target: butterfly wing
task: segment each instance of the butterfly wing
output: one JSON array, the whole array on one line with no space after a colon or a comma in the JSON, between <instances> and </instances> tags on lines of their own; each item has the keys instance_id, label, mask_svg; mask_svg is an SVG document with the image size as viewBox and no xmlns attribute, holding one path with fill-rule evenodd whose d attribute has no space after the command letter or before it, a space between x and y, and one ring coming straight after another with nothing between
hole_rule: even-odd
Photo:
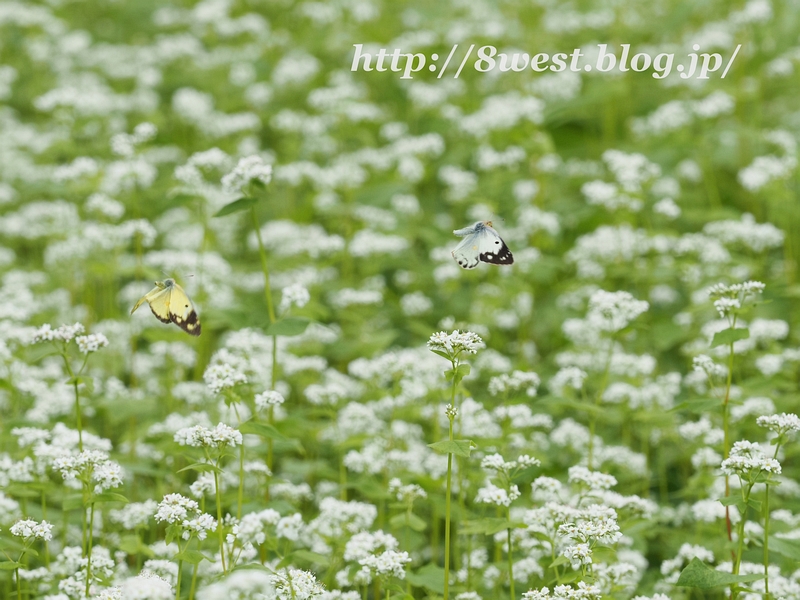
<instances>
[{"instance_id":1,"label":"butterfly wing","mask_svg":"<svg viewBox=\"0 0 800 600\"><path fill-rule=\"evenodd\" d=\"M514 261L513 256L508 247L496 231L491 227L487 225L482 231L477 234L478 238L478 256L481 261L498 265L511 265Z\"/></svg>"},{"instance_id":2,"label":"butterfly wing","mask_svg":"<svg viewBox=\"0 0 800 600\"><path fill-rule=\"evenodd\" d=\"M174 282L166 291L170 292L167 302L168 319L164 322L173 322L190 335L199 336L201 332L201 325L197 314L192 302L181 286ZM158 318L162 320L156 312L151 301L151 308Z\"/></svg>"},{"instance_id":3,"label":"butterfly wing","mask_svg":"<svg viewBox=\"0 0 800 600\"><path fill-rule=\"evenodd\" d=\"M156 287L139 299L129 313L133 314L144 302L148 302L156 317L163 322L169 323L168 312L166 309L162 308L162 304L167 301L169 290L162 282L156 282ZM154 300L159 308L159 312L153 309L153 304Z\"/></svg>"},{"instance_id":4,"label":"butterfly wing","mask_svg":"<svg viewBox=\"0 0 800 600\"><path fill-rule=\"evenodd\" d=\"M479 264L480 256L480 233L473 232L468 234L464 238L451 253L458 264L465 269L473 269Z\"/></svg>"},{"instance_id":5,"label":"butterfly wing","mask_svg":"<svg viewBox=\"0 0 800 600\"><path fill-rule=\"evenodd\" d=\"M167 287L162 289L157 288L147 294L144 298L148 303L152 312L157 319L164 323L170 323L170 297L172 292L171 288Z\"/></svg>"}]
</instances>

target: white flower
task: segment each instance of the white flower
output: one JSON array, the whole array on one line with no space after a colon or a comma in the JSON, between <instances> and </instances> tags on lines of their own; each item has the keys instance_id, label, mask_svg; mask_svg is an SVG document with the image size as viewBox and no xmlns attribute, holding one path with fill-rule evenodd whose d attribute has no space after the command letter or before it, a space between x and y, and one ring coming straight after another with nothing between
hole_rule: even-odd
<instances>
[{"instance_id":1,"label":"white flower","mask_svg":"<svg viewBox=\"0 0 800 600\"><path fill-rule=\"evenodd\" d=\"M224 363L209 366L204 373L203 378L212 393L216 394L226 389L232 388L238 384L247 383L247 376L230 364Z\"/></svg>"},{"instance_id":2,"label":"white flower","mask_svg":"<svg viewBox=\"0 0 800 600\"><path fill-rule=\"evenodd\" d=\"M236 446L241 444L243 439L241 434L238 430L220 422L217 426L212 429L207 428L201 425L197 425L178 430L174 435L174 439L178 444L199 447L222 448L228 446Z\"/></svg>"},{"instance_id":3,"label":"white flower","mask_svg":"<svg viewBox=\"0 0 800 600\"><path fill-rule=\"evenodd\" d=\"M479 489L474 502L492 504L499 506L509 507L512 502L517 499L520 495L519 489L516 485L512 485L508 491L504 489L500 488L489 482Z\"/></svg>"},{"instance_id":4,"label":"white flower","mask_svg":"<svg viewBox=\"0 0 800 600\"><path fill-rule=\"evenodd\" d=\"M391 575L400 579L405 579L405 565L411 562L410 556L404 551L400 552L393 550L388 550L377 555L369 555L359 560L359 564L368 568L373 571L379 576Z\"/></svg>"},{"instance_id":5,"label":"white flower","mask_svg":"<svg viewBox=\"0 0 800 600\"><path fill-rule=\"evenodd\" d=\"M169 582L154 574L149 572L144 572L133 578L129 578L121 585L122 597L126 600L172 600L175 595Z\"/></svg>"},{"instance_id":6,"label":"white flower","mask_svg":"<svg viewBox=\"0 0 800 600\"><path fill-rule=\"evenodd\" d=\"M280 406L285 402L285 398L281 393L275 390L270 390L255 395L254 401L258 410L263 410L268 408L271 406Z\"/></svg>"},{"instance_id":7,"label":"white flower","mask_svg":"<svg viewBox=\"0 0 800 600\"><path fill-rule=\"evenodd\" d=\"M730 451L728 458L722 461L721 466L722 471L727 474L734 474L746 476L752 474L756 475L762 471L768 473L777 474L781 474L781 465L776 459L768 457L765 455L760 445L745 440L734 442L733 448Z\"/></svg>"},{"instance_id":8,"label":"white flower","mask_svg":"<svg viewBox=\"0 0 800 600\"><path fill-rule=\"evenodd\" d=\"M253 179L264 185L269 184L272 178L272 166L264 163L263 159L257 155L252 155L247 157L241 158L235 168L229 173L223 177L221 181L224 190L230 194L241 195L245 193L245 188Z\"/></svg>"},{"instance_id":9,"label":"white flower","mask_svg":"<svg viewBox=\"0 0 800 600\"><path fill-rule=\"evenodd\" d=\"M199 511L199 504L195 501L178 494L169 494L163 497L162 503L159 503L155 518L157 522L166 522L170 524L181 523L188 518L190 510L193 513Z\"/></svg>"},{"instance_id":10,"label":"white flower","mask_svg":"<svg viewBox=\"0 0 800 600\"><path fill-rule=\"evenodd\" d=\"M279 312L283 313L293 306L301 308L307 304L310 299L310 295L306 287L298 283L295 283L282 290L282 295L279 307Z\"/></svg>"},{"instance_id":11,"label":"white flower","mask_svg":"<svg viewBox=\"0 0 800 600\"><path fill-rule=\"evenodd\" d=\"M46 341L58 341L69 342L79 334L83 333L85 329L81 323L76 322L74 325L62 325L57 329L53 330L50 324L45 324L35 331L33 337L33 343L38 343Z\"/></svg>"},{"instance_id":12,"label":"white flower","mask_svg":"<svg viewBox=\"0 0 800 600\"><path fill-rule=\"evenodd\" d=\"M270 577L270 581L277 591L276 600L307 600L320 596L324 591L323 586L317 582L315 576L309 572L294 568L283 569Z\"/></svg>"},{"instance_id":13,"label":"white flower","mask_svg":"<svg viewBox=\"0 0 800 600\"><path fill-rule=\"evenodd\" d=\"M636 300L630 293L622 291L614 292L609 292L599 289L590 296L586 321L600 330L612 333L622 330L634 319L648 310L649 304L645 301Z\"/></svg>"},{"instance_id":14,"label":"white flower","mask_svg":"<svg viewBox=\"0 0 800 600\"><path fill-rule=\"evenodd\" d=\"M109 342L106 336L101 333L96 333L85 336L78 336L76 339L80 352L86 354L96 351L103 347L108 346Z\"/></svg>"},{"instance_id":15,"label":"white flower","mask_svg":"<svg viewBox=\"0 0 800 600\"><path fill-rule=\"evenodd\" d=\"M573 569L577 570L582 566L592 564L592 552L588 544L584 543L580 543L575 545L566 547L561 554L569 560Z\"/></svg>"},{"instance_id":16,"label":"white flower","mask_svg":"<svg viewBox=\"0 0 800 600\"><path fill-rule=\"evenodd\" d=\"M48 541L52 540L52 533L53 525L44 520L40 523L29 519L17 521L9 528L12 535L23 538L27 540L38 539Z\"/></svg>"},{"instance_id":17,"label":"white flower","mask_svg":"<svg viewBox=\"0 0 800 600\"><path fill-rule=\"evenodd\" d=\"M450 335L443 331L432 334L427 344L428 348L434 352L438 351L448 355L452 359L456 357L462 352L476 354L478 350L484 348L485 344L477 334L470 332L461 332L455 329Z\"/></svg>"},{"instance_id":18,"label":"white flower","mask_svg":"<svg viewBox=\"0 0 800 600\"><path fill-rule=\"evenodd\" d=\"M759 416L756 421L759 426L769 429L780 435L791 433L795 433L800 431L800 419L797 415L788 413L783 413L779 415L773 415Z\"/></svg>"}]
</instances>

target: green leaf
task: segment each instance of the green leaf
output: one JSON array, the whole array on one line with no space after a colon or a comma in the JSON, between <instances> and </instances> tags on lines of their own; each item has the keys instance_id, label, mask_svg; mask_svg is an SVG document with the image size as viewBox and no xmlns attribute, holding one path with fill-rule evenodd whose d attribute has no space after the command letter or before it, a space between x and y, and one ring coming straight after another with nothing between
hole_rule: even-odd
<instances>
[{"instance_id":1,"label":"green leaf","mask_svg":"<svg viewBox=\"0 0 800 600\"><path fill-rule=\"evenodd\" d=\"M118 546L119 549L130 555L134 555L142 553L148 556L153 556L153 551L147 546L146 546L138 535L130 534L122 537Z\"/></svg>"},{"instance_id":2,"label":"green leaf","mask_svg":"<svg viewBox=\"0 0 800 600\"><path fill-rule=\"evenodd\" d=\"M505 518L485 517L480 519L465 522L461 529L461 533L470 534L478 534L493 535L501 531L520 527L525 525L515 521L510 521Z\"/></svg>"},{"instance_id":3,"label":"green leaf","mask_svg":"<svg viewBox=\"0 0 800 600\"><path fill-rule=\"evenodd\" d=\"M248 209L257 203L257 198L242 197L222 207L213 217L221 217Z\"/></svg>"},{"instance_id":4,"label":"green leaf","mask_svg":"<svg viewBox=\"0 0 800 600\"><path fill-rule=\"evenodd\" d=\"M194 565L199 564L203 560L207 560L212 563L214 561L200 552L196 550L185 550L177 554L175 558L184 562Z\"/></svg>"},{"instance_id":5,"label":"green leaf","mask_svg":"<svg viewBox=\"0 0 800 600\"><path fill-rule=\"evenodd\" d=\"M291 554L292 558L297 559L305 560L324 567L330 566L330 560L324 555L303 549L299 549Z\"/></svg>"},{"instance_id":6,"label":"green leaf","mask_svg":"<svg viewBox=\"0 0 800 600\"><path fill-rule=\"evenodd\" d=\"M451 358L449 354L445 352L438 350L430 349L430 351L448 360Z\"/></svg>"},{"instance_id":7,"label":"green leaf","mask_svg":"<svg viewBox=\"0 0 800 600\"><path fill-rule=\"evenodd\" d=\"M430 563L415 571L407 573L407 579L414 587L423 587L429 590L440 594L444 594L444 569L434 564Z\"/></svg>"},{"instance_id":8,"label":"green leaf","mask_svg":"<svg viewBox=\"0 0 800 600\"><path fill-rule=\"evenodd\" d=\"M734 496L730 496L726 497L722 497L717 500L724 506L733 506L738 504L742 502L740 497Z\"/></svg>"},{"instance_id":9,"label":"green leaf","mask_svg":"<svg viewBox=\"0 0 800 600\"><path fill-rule=\"evenodd\" d=\"M414 531L421 532L427 528L427 522L418 516L412 513L408 516L405 512L394 516L390 520L390 524L396 528L408 527Z\"/></svg>"},{"instance_id":10,"label":"green leaf","mask_svg":"<svg viewBox=\"0 0 800 600\"><path fill-rule=\"evenodd\" d=\"M311 322L309 319L298 317L288 317L275 322L268 327L266 333L269 335L280 335L290 337L299 335L303 333Z\"/></svg>"},{"instance_id":11,"label":"green leaf","mask_svg":"<svg viewBox=\"0 0 800 600\"><path fill-rule=\"evenodd\" d=\"M90 499L90 504L93 503L119 502L127 504L130 501L123 495L118 493L112 492L104 492L102 493L93 495Z\"/></svg>"},{"instance_id":12,"label":"green leaf","mask_svg":"<svg viewBox=\"0 0 800 600\"><path fill-rule=\"evenodd\" d=\"M693 558L691 562L682 571L676 585L686 587L692 587L702 589L710 589L715 587L726 586L733 584L756 581L764 578L764 574L736 575L716 570L708 566L697 558Z\"/></svg>"},{"instance_id":13,"label":"green leaf","mask_svg":"<svg viewBox=\"0 0 800 600\"><path fill-rule=\"evenodd\" d=\"M62 509L66 511L73 510L79 508L83 508L84 504L83 497L81 494L72 494L65 497L62 503Z\"/></svg>"},{"instance_id":14,"label":"green leaf","mask_svg":"<svg viewBox=\"0 0 800 600\"><path fill-rule=\"evenodd\" d=\"M728 345L733 343L736 341L749 338L750 334L749 329L745 328L739 328L735 329L729 328L715 334L711 343L711 348L723 345Z\"/></svg>"},{"instance_id":15,"label":"green leaf","mask_svg":"<svg viewBox=\"0 0 800 600\"><path fill-rule=\"evenodd\" d=\"M5 571L13 570L25 566L21 563L17 562L0 562L0 570Z\"/></svg>"},{"instance_id":16,"label":"green leaf","mask_svg":"<svg viewBox=\"0 0 800 600\"><path fill-rule=\"evenodd\" d=\"M189 465L177 471L179 473L191 470L202 472L208 472L208 471L220 473L223 471L214 465L208 463L198 462Z\"/></svg>"},{"instance_id":17,"label":"green leaf","mask_svg":"<svg viewBox=\"0 0 800 600\"><path fill-rule=\"evenodd\" d=\"M563 565L570 564L570 562L568 558L562 555L560 555L547 567L551 569Z\"/></svg>"},{"instance_id":18,"label":"green leaf","mask_svg":"<svg viewBox=\"0 0 800 600\"><path fill-rule=\"evenodd\" d=\"M165 533L165 543L168 545L175 540L178 535L180 531L180 527L175 524L171 524L167 526Z\"/></svg>"},{"instance_id":19,"label":"green leaf","mask_svg":"<svg viewBox=\"0 0 800 600\"><path fill-rule=\"evenodd\" d=\"M464 457L469 457L472 449L478 446L471 440L443 440L427 445L432 449L442 454L452 454Z\"/></svg>"},{"instance_id":20,"label":"green leaf","mask_svg":"<svg viewBox=\"0 0 800 600\"><path fill-rule=\"evenodd\" d=\"M455 380L455 384L457 385L461 382L463 378L469 375L471 371L471 368L469 364L464 363L459 365L454 369L449 369L444 373L447 380L450 381Z\"/></svg>"},{"instance_id":21,"label":"green leaf","mask_svg":"<svg viewBox=\"0 0 800 600\"><path fill-rule=\"evenodd\" d=\"M752 498L748 498L747 505L756 510L757 511L761 511L762 503L762 502L756 499L751 497Z\"/></svg>"},{"instance_id":22,"label":"green leaf","mask_svg":"<svg viewBox=\"0 0 800 600\"><path fill-rule=\"evenodd\" d=\"M288 439L273 426L265 423L256 422L251 420L244 423L239 427L239 431L243 434L254 434L266 438L283 440Z\"/></svg>"},{"instance_id":23,"label":"green leaf","mask_svg":"<svg viewBox=\"0 0 800 600\"><path fill-rule=\"evenodd\" d=\"M796 561L800 561L800 540L786 539L773 537L769 537L769 550Z\"/></svg>"}]
</instances>

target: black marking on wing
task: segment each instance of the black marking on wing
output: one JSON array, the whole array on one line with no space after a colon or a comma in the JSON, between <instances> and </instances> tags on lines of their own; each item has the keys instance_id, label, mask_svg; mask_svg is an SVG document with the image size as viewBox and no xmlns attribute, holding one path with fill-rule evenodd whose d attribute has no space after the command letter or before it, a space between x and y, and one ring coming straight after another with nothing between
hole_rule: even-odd
<instances>
[{"instance_id":1,"label":"black marking on wing","mask_svg":"<svg viewBox=\"0 0 800 600\"><path fill-rule=\"evenodd\" d=\"M201 325L196 311L192 310L191 311L185 320L179 315L170 311L171 321L174 323L186 332L194 336L199 336L201 333ZM187 304L186 308L188 308Z\"/></svg>"},{"instance_id":2,"label":"black marking on wing","mask_svg":"<svg viewBox=\"0 0 800 600\"><path fill-rule=\"evenodd\" d=\"M165 318L156 313L153 309L151 305L150 307L151 311L156 318L160 321L164 323L170 323L172 319L168 318Z\"/></svg>"},{"instance_id":3,"label":"black marking on wing","mask_svg":"<svg viewBox=\"0 0 800 600\"><path fill-rule=\"evenodd\" d=\"M496 240L495 243L500 245L500 248L495 252L484 252L480 254L480 260L484 262L499 265L511 265L514 261L513 256L506 244L501 240Z\"/></svg>"}]
</instances>

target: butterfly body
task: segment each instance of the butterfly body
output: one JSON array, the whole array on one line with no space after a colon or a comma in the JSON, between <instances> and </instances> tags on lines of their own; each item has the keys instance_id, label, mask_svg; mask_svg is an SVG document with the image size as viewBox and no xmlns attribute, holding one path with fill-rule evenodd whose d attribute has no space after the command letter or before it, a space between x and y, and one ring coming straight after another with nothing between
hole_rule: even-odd
<instances>
[{"instance_id":1,"label":"butterfly body","mask_svg":"<svg viewBox=\"0 0 800 600\"><path fill-rule=\"evenodd\" d=\"M199 336L201 332L201 325L193 304L181 286L172 279L167 279L162 282L155 282L156 287L140 299L131 310L131 315L146 301L149 305L151 310L155 317L164 323L174 323L190 335Z\"/></svg>"},{"instance_id":2,"label":"butterfly body","mask_svg":"<svg viewBox=\"0 0 800 600\"><path fill-rule=\"evenodd\" d=\"M481 262L499 265L511 265L514 261L512 254L503 240L493 228L491 221L478 221L471 226L453 231L454 234L464 238L451 253L458 264L465 269L473 269Z\"/></svg>"}]
</instances>

